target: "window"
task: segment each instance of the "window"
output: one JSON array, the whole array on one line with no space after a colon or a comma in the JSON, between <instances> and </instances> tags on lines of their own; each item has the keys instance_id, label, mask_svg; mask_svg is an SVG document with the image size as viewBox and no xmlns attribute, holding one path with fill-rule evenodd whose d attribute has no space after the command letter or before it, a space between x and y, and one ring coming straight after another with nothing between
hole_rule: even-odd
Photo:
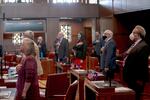
<instances>
[{"instance_id":1,"label":"window","mask_svg":"<svg viewBox=\"0 0 150 100\"><path fill-rule=\"evenodd\" d=\"M16 2L16 0L4 0L5 3L12 3Z\"/></svg>"},{"instance_id":2,"label":"window","mask_svg":"<svg viewBox=\"0 0 150 100\"><path fill-rule=\"evenodd\" d=\"M53 0L53 3L75 3L79 2L79 0Z\"/></svg>"},{"instance_id":3,"label":"window","mask_svg":"<svg viewBox=\"0 0 150 100\"><path fill-rule=\"evenodd\" d=\"M33 0L4 0L4 3L29 3L33 2Z\"/></svg>"},{"instance_id":4,"label":"window","mask_svg":"<svg viewBox=\"0 0 150 100\"><path fill-rule=\"evenodd\" d=\"M34 1L32 0L21 0L21 2L24 2L29 3Z\"/></svg>"},{"instance_id":5,"label":"window","mask_svg":"<svg viewBox=\"0 0 150 100\"><path fill-rule=\"evenodd\" d=\"M109 5L110 3L110 1L108 0L99 0L99 4L104 5Z\"/></svg>"},{"instance_id":6,"label":"window","mask_svg":"<svg viewBox=\"0 0 150 100\"><path fill-rule=\"evenodd\" d=\"M97 4L97 0L89 0L89 3L92 4Z\"/></svg>"},{"instance_id":7,"label":"window","mask_svg":"<svg viewBox=\"0 0 150 100\"><path fill-rule=\"evenodd\" d=\"M64 34L64 36L67 40L68 38L69 43L71 40L71 26L69 25L61 25L61 32L65 33Z\"/></svg>"},{"instance_id":8,"label":"window","mask_svg":"<svg viewBox=\"0 0 150 100\"><path fill-rule=\"evenodd\" d=\"M23 33L14 33L12 40L13 44L18 45L20 45L22 42L23 37Z\"/></svg>"}]
</instances>

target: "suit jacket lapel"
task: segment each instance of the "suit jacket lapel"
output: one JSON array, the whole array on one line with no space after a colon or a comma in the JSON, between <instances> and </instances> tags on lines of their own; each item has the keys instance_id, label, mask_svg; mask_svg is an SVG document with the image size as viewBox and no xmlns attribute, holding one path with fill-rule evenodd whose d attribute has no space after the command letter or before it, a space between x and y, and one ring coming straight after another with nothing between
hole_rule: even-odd
<instances>
[{"instance_id":1,"label":"suit jacket lapel","mask_svg":"<svg viewBox=\"0 0 150 100\"><path fill-rule=\"evenodd\" d=\"M142 42L142 40L134 46L130 52L130 53L134 52L139 49L139 47Z\"/></svg>"}]
</instances>

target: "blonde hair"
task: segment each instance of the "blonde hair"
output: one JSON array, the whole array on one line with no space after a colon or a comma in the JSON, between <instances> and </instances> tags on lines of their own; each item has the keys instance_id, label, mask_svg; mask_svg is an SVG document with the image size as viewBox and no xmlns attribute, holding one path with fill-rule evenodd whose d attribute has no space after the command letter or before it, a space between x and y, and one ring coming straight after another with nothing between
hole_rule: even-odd
<instances>
[{"instance_id":1,"label":"blonde hair","mask_svg":"<svg viewBox=\"0 0 150 100\"><path fill-rule=\"evenodd\" d=\"M34 32L30 30L28 30L24 32L24 38L29 38L33 40L34 40Z\"/></svg>"}]
</instances>

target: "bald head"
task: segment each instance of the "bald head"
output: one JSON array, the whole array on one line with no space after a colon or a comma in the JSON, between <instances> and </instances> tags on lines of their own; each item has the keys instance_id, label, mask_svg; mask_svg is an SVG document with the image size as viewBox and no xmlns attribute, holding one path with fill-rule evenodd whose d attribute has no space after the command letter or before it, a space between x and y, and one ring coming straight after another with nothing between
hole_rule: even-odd
<instances>
[{"instance_id":1,"label":"bald head","mask_svg":"<svg viewBox=\"0 0 150 100\"><path fill-rule=\"evenodd\" d=\"M38 43L42 43L43 39L43 37L39 36L38 39Z\"/></svg>"},{"instance_id":2,"label":"bald head","mask_svg":"<svg viewBox=\"0 0 150 100\"><path fill-rule=\"evenodd\" d=\"M63 32L59 32L57 36L58 40L59 39L64 37L64 33Z\"/></svg>"},{"instance_id":3,"label":"bald head","mask_svg":"<svg viewBox=\"0 0 150 100\"><path fill-rule=\"evenodd\" d=\"M113 37L113 32L110 30L105 30L104 33L104 35L111 37Z\"/></svg>"},{"instance_id":4,"label":"bald head","mask_svg":"<svg viewBox=\"0 0 150 100\"><path fill-rule=\"evenodd\" d=\"M29 30L28 30L24 32L24 38L29 38L33 40L34 40L34 32Z\"/></svg>"}]
</instances>

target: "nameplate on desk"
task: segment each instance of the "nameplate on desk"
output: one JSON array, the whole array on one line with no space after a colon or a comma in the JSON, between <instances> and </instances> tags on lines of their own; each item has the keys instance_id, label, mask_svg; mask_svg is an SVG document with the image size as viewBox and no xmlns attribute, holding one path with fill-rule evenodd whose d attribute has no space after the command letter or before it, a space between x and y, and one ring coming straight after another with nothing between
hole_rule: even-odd
<instances>
[{"instance_id":1,"label":"nameplate on desk","mask_svg":"<svg viewBox=\"0 0 150 100\"><path fill-rule=\"evenodd\" d=\"M128 92L133 91L133 90L127 87L116 87L115 90L115 92Z\"/></svg>"},{"instance_id":2,"label":"nameplate on desk","mask_svg":"<svg viewBox=\"0 0 150 100\"><path fill-rule=\"evenodd\" d=\"M0 91L0 99L8 99L10 97L11 93L11 91Z\"/></svg>"}]
</instances>

